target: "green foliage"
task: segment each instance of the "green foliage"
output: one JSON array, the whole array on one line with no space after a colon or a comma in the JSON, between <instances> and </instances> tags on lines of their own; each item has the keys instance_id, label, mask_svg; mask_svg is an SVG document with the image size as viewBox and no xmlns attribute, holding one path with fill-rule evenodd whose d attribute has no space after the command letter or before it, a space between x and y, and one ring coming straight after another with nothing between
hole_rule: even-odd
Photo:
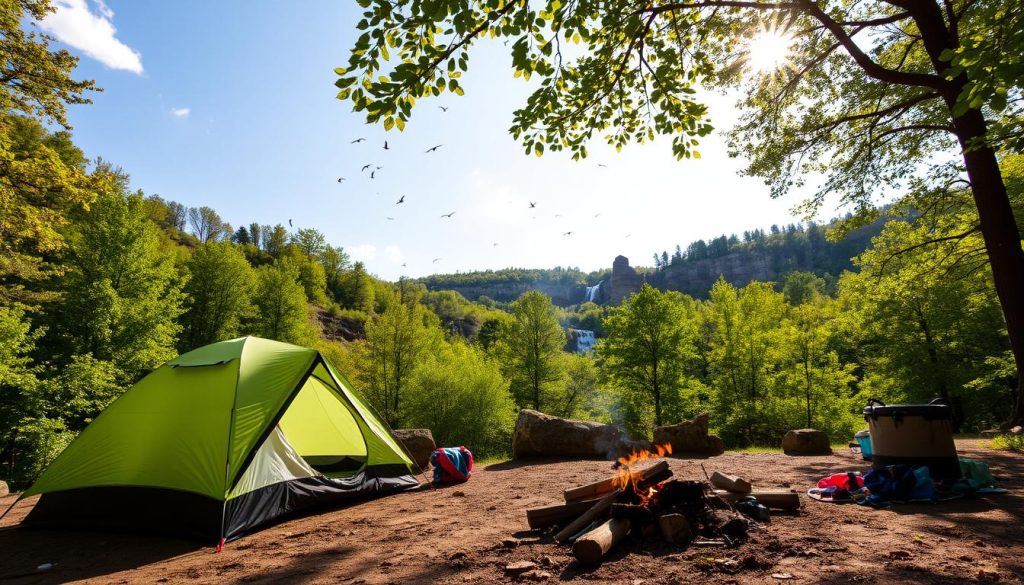
<instances>
[{"instance_id":1,"label":"green foliage","mask_svg":"<svg viewBox=\"0 0 1024 585\"><path fill-rule=\"evenodd\" d=\"M561 396L561 404L553 413L559 416L570 418L582 418L590 420L608 418L607 405L603 400L606 396L599 384L600 380L600 373L594 357L589 354L571 354L565 356L564 377L564 389Z\"/></svg>"},{"instance_id":2,"label":"green foliage","mask_svg":"<svg viewBox=\"0 0 1024 585\"><path fill-rule=\"evenodd\" d=\"M1012 435L1006 434L994 437L991 442L991 448L999 450L1024 451L1024 435Z\"/></svg>"},{"instance_id":3,"label":"green foliage","mask_svg":"<svg viewBox=\"0 0 1024 585\"><path fill-rule=\"evenodd\" d=\"M120 381L121 374L112 362L98 360L89 355L75 355L67 365L56 370L39 386L37 411L52 420L59 421L74 433L80 432L108 405L126 389Z\"/></svg>"},{"instance_id":4,"label":"green foliage","mask_svg":"<svg viewBox=\"0 0 1024 585\"><path fill-rule=\"evenodd\" d=\"M35 480L52 460L56 458L74 439L75 434L67 430L62 420L28 417L20 422L15 431L12 451L7 461L8 475L15 486L26 486Z\"/></svg>"},{"instance_id":5,"label":"green foliage","mask_svg":"<svg viewBox=\"0 0 1024 585\"><path fill-rule=\"evenodd\" d=\"M513 320L501 332L497 352L501 357L506 376L510 379L512 394L520 408L528 407L541 411L546 407L557 407L558 382L562 376L561 352L565 342L565 335L557 320L554 308L549 297L538 291L529 291L513 303Z\"/></svg>"},{"instance_id":6,"label":"green foliage","mask_svg":"<svg viewBox=\"0 0 1024 585\"><path fill-rule=\"evenodd\" d=\"M414 371L409 384L409 396L404 423L411 427L431 429L438 445L464 445L476 455L487 457L506 454L510 448L512 431L515 419L515 406L509 393L507 380L503 377L499 366L480 349L459 340L449 343L442 343L438 351L430 353Z\"/></svg>"},{"instance_id":7,"label":"green foliage","mask_svg":"<svg viewBox=\"0 0 1024 585\"><path fill-rule=\"evenodd\" d=\"M0 112L19 112L35 118L51 121L70 129L64 114L66 105L92 103L83 94L88 91L98 90L92 81L76 81L71 78L71 72L77 65L78 59L65 49L51 51L49 44L53 38L30 29L35 28L35 24L22 25L43 19L55 9L48 0L9 0L0 4L0 55L4 56L0 63Z\"/></svg>"},{"instance_id":8,"label":"green foliage","mask_svg":"<svg viewBox=\"0 0 1024 585\"><path fill-rule=\"evenodd\" d=\"M692 357L693 338L697 335L693 304L678 293L672 292L663 293L645 283L639 292L631 296L620 306L612 310L603 324L608 336L598 345L598 353L605 361L605 371L611 382L626 394L633 395L624 401L630 431L635 436L649 436L652 427L679 421L689 410L688 397L683 395L686 362Z\"/></svg>"},{"instance_id":9,"label":"green foliage","mask_svg":"<svg viewBox=\"0 0 1024 585\"><path fill-rule=\"evenodd\" d=\"M256 290L253 299L255 314L246 326L249 332L260 337L301 345L311 345L316 337L304 290L299 280L299 268L286 259L282 259L269 266L260 267L256 272Z\"/></svg>"},{"instance_id":10,"label":"green foliage","mask_svg":"<svg viewBox=\"0 0 1024 585\"><path fill-rule=\"evenodd\" d=\"M103 177L86 175L84 154L73 145L67 132L48 132L41 123L33 119L11 115L5 112L0 113L0 302L18 301L36 303L53 297L39 287L46 278L59 273L60 265L54 263L54 256L63 249L65 242L61 229L67 225L71 213L87 209L95 196L93 189L102 187ZM6 88L6 84L0 84L0 101ZM4 16L5 8L0 8L0 27ZM0 36L0 47L6 42ZM7 63L5 59L0 66L5 68Z\"/></svg>"},{"instance_id":11,"label":"green foliage","mask_svg":"<svg viewBox=\"0 0 1024 585\"><path fill-rule=\"evenodd\" d=\"M241 324L252 308L251 298L256 280L255 273L239 247L226 242L212 242L198 246L186 263L189 279L183 291L188 300L187 309L181 318L182 332L179 345L183 352L218 341L238 336L241 330Z\"/></svg>"},{"instance_id":12,"label":"green foliage","mask_svg":"<svg viewBox=\"0 0 1024 585\"><path fill-rule=\"evenodd\" d=\"M412 375L430 346L437 341L425 325L422 307L417 303L404 303L393 293L395 297L384 312L373 316L366 326L366 342L360 347L359 364L359 379L362 391L389 425L393 427L401 427L406 417L406 406L403 402Z\"/></svg>"},{"instance_id":13,"label":"green foliage","mask_svg":"<svg viewBox=\"0 0 1024 585\"><path fill-rule=\"evenodd\" d=\"M119 189L100 193L89 211L80 217L68 234L67 272L61 281L62 298L57 309L51 314L47 339L64 361L76 354L90 354L97 359L113 362L129 382L174 356L175 341L180 328L176 321L181 312L182 294L172 255L161 248L157 229L146 217L143 199L140 195L125 196Z\"/></svg>"}]
</instances>

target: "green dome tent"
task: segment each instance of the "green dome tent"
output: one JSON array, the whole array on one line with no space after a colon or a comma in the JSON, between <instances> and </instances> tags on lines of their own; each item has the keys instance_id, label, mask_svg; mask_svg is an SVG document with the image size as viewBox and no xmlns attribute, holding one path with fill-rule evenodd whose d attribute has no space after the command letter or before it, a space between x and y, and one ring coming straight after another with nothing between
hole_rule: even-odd
<instances>
[{"instance_id":1,"label":"green dome tent","mask_svg":"<svg viewBox=\"0 0 1024 585\"><path fill-rule=\"evenodd\" d=\"M21 498L41 493L41 498L23 522L28 525L93 527L181 533L228 541L281 515L321 503L411 487L418 483L411 473L411 461L385 425L316 350L248 336L204 346L171 360L142 379L111 404L55 459Z\"/></svg>"}]
</instances>

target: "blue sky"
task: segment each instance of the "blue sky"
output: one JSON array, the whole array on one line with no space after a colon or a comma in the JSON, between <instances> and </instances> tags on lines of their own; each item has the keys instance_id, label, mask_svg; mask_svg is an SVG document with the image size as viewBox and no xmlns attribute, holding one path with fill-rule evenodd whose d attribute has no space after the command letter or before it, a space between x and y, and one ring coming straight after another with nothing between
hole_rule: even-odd
<instances>
[{"instance_id":1,"label":"blue sky","mask_svg":"<svg viewBox=\"0 0 1024 585\"><path fill-rule=\"evenodd\" d=\"M211 1L144 2L81 0L55 0L60 12L42 25L81 57L77 76L94 79L105 91L93 96L95 104L71 108L75 139L90 157L102 156L131 174L133 187L193 206L210 205L235 226L256 222L317 228L384 279L490 268L576 266L588 271L608 267L617 254L626 255L634 265L650 265L652 253L702 238L795 221L789 211L800 199L772 200L759 180L737 177L742 161L728 158L719 135L703 141L701 160L674 161L667 139L617 152L595 143L587 160L576 164L564 155L526 156L508 134L513 109L525 100L529 87L511 76L510 60L501 42L479 44L464 78L465 97L446 96L420 101L404 133L368 126L335 96L333 68L346 64L359 8L355 2ZM710 102L714 126L726 129L736 117L729 99L714 96ZM359 170L365 163L382 166L373 180ZM427 155L423 151L437 143L444 146Z\"/></svg>"}]
</instances>

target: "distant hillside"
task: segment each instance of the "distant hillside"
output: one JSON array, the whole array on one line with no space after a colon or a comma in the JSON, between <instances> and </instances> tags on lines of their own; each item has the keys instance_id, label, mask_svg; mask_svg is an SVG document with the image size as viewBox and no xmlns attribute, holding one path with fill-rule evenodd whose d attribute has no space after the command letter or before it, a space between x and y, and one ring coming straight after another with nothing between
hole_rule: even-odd
<instances>
[{"instance_id":1,"label":"distant hillside","mask_svg":"<svg viewBox=\"0 0 1024 585\"><path fill-rule=\"evenodd\" d=\"M654 256L655 267L635 267L645 281L662 290L677 290L698 298L705 298L714 282L721 275L732 284L742 286L752 281L778 281L791 271L812 272L820 276L838 276L842 271L853 269L852 259L868 247L871 239L880 232L885 220L880 220L855 230L840 242L830 242L825 238L826 227L814 223L773 226L766 232L760 229L744 232L743 237L723 235L710 241L699 240L691 243L684 249L678 245L674 254L663 252ZM528 290L539 290L550 296L555 304L562 306L578 304L584 300L587 286L610 281L611 269L586 273L572 267L550 269L530 269L516 268L433 275L419 279L430 291L453 290L470 300L486 297L501 302L511 302Z\"/></svg>"},{"instance_id":2,"label":"distant hillside","mask_svg":"<svg viewBox=\"0 0 1024 585\"><path fill-rule=\"evenodd\" d=\"M841 241L831 242L825 238L826 227L814 223L789 225L784 227L774 226L766 233L761 230L745 232L742 240L735 236L721 236L708 242L701 240L692 243L684 250L679 246L671 257L667 252L655 256L656 272L647 278L647 282L663 290L675 290L700 298L706 297L713 283L721 276L734 285L743 286L752 281L779 281L786 274L795 271L811 272L821 276L837 276L844 271L853 269L852 259L868 247L872 238L879 234L886 220L880 219L870 224L854 230Z\"/></svg>"}]
</instances>

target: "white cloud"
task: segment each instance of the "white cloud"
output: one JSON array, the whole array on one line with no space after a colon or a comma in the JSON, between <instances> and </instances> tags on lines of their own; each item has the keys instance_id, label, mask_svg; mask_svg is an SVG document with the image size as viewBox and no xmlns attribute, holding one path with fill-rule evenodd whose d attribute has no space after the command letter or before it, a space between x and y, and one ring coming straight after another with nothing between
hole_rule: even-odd
<instances>
[{"instance_id":1,"label":"white cloud","mask_svg":"<svg viewBox=\"0 0 1024 585\"><path fill-rule=\"evenodd\" d=\"M190 108L184 107L186 108L171 108L170 113L176 117L181 118L187 118L190 114Z\"/></svg>"},{"instance_id":2,"label":"white cloud","mask_svg":"<svg viewBox=\"0 0 1024 585\"><path fill-rule=\"evenodd\" d=\"M371 244L361 244L350 248L346 248L351 258L356 261L361 261L365 262L375 260L377 253L377 247Z\"/></svg>"},{"instance_id":3,"label":"white cloud","mask_svg":"<svg viewBox=\"0 0 1024 585\"><path fill-rule=\"evenodd\" d=\"M384 252L388 259L393 263L397 264L403 262L405 258L400 246L394 245L389 245L384 248Z\"/></svg>"},{"instance_id":4,"label":"white cloud","mask_svg":"<svg viewBox=\"0 0 1024 585\"><path fill-rule=\"evenodd\" d=\"M126 70L139 74L144 73L139 52L126 45L116 38L116 30L112 22L113 13L102 0L92 0L98 14L93 13L87 0L55 0L56 11L50 14L39 23L42 29L50 33L60 41L82 52L110 68Z\"/></svg>"}]
</instances>

